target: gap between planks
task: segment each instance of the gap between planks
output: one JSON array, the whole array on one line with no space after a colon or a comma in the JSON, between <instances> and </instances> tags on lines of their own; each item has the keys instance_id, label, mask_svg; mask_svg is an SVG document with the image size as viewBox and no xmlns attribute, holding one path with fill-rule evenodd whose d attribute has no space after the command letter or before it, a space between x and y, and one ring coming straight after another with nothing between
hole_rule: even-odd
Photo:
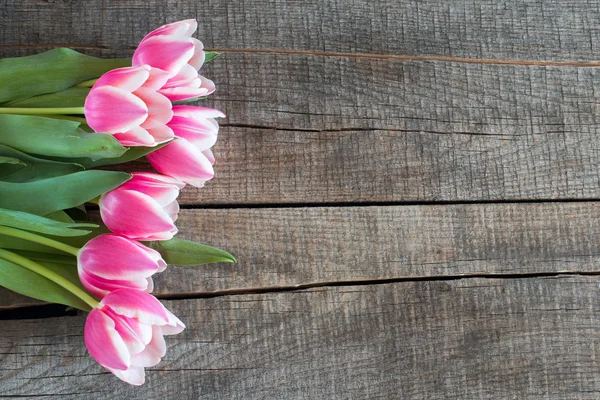
<instances>
[{"instance_id":1,"label":"gap between planks","mask_svg":"<svg viewBox=\"0 0 600 400\"><path fill-rule=\"evenodd\" d=\"M180 209L258 209L301 208L320 208L343 207L354 207L421 206L466 205L493 204L535 204L558 203L592 203L599 202L600 198L541 198L539 199L510 199L488 200L483 199L473 200L443 200L421 201L364 201L342 202L302 202L280 203L248 203L224 204L214 203L180 204ZM97 210L97 207L92 206L88 210Z\"/></svg>"},{"instance_id":2,"label":"gap between planks","mask_svg":"<svg viewBox=\"0 0 600 400\"><path fill-rule=\"evenodd\" d=\"M412 276L380 279L360 280L331 281L315 282L295 285L246 288L237 288L206 292L195 292L167 294L155 294L159 300L184 300L207 299L221 297L260 294L276 294L288 292L296 292L307 291L311 289L362 286L383 285L397 283L429 282L450 281L474 279L507 280L523 279L552 278L562 279L573 276L600 276L600 271L591 272L581 271L562 271L558 272L545 272L514 274L490 274L480 273L457 275L423 276ZM37 319L77 315L77 310L58 304L42 303L31 305L18 305L0 308L0 320Z\"/></svg>"},{"instance_id":3,"label":"gap between planks","mask_svg":"<svg viewBox=\"0 0 600 400\"><path fill-rule=\"evenodd\" d=\"M563 67L597 68L600 67L600 60L585 61L575 60L536 60L514 59L470 58L446 56L426 55L390 54L364 53L331 52L311 50L261 49L206 48L205 51L214 51L222 53L263 54L308 55L319 57L354 58L379 59L404 61L423 62L434 61L456 63L498 65L532 66ZM80 45L66 44L46 44L36 45L0 45L0 50L5 49L43 49L65 47L76 49L98 50L109 51L120 51L125 50L134 51L136 47L118 48L111 48L103 46Z\"/></svg>"}]
</instances>

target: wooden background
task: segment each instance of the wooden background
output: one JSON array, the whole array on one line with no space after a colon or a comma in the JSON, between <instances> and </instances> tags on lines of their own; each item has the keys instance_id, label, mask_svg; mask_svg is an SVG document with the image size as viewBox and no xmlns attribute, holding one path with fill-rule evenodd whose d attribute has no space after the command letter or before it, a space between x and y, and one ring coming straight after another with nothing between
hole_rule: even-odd
<instances>
[{"instance_id":1,"label":"wooden background","mask_svg":"<svg viewBox=\"0 0 600 400\"><path fill-rule=\"evenodd\" d=\"M240 262L185 269L172 268L158 277L157 293L189 327L182 335L169 338L167 358L148 372L147 385L137 389L117 381L88 356L81 337L85 316L57 306L45 305L0 291L0 398L121 399L529 399L600 399L600 291L598 284L600 249L600 55L600 0L270 0L142 0L0 0L0 56L21 56L64 45L103 57L129 56L145 33L164 23L187 18L199 18L199 39L223 55L203 70L219 87L206 103L226 112L216 150L216 177L203 190L185 189L179 226L183 237L228 249Z\"/></svg>"}]
</instances>

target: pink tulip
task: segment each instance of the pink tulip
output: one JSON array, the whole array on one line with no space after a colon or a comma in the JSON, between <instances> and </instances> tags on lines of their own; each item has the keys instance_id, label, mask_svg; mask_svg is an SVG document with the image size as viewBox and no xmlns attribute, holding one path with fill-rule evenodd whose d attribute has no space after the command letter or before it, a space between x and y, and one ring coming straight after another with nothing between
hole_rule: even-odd
<instances>
[{"instance_id":1,"label":"pink tulip","mask_svg":"<svg viewBox=\"0 0 600 400\"><path fill-rule=\"evenodd\" d=\"M150 367L159 363L166 352L166 346L163 335L171 335L179 333L185 328L184 324L161 304L156 298L149 294L140 291L129 289L120 289L108 294L89 314L86 321L84 331L84 338L85 344L91 356L101 365L108 369L120 379L132 385L142 385L145 380L145 367Z\"/></svg>"},{"instance_id":2,"label":"pink tulip","mask_svg":"<svg viewBox=\"0 0 600 400\"><path fill-rule=\"evenodd\" d=\"M179 207L176 199L184 184L173 178L157 174L136 172L132 174L133 178L117 188L102 195L99 204L102 220L111 231L119 235L135 240L167 240L172 238L178 231L174 223L177 218Z\"/></svg>"},{"instance_id":3,"label":"pink tulip","mask_svg":"<svg viewBox=\"0 0 600 400\"><path fill-rule=\"evenodd\" d=\"M80 280L87 290L101 299L110 292L123 288L128 288L148 292L153 291L153 281L151 277L154 273L164 271L167 265L158 252L130 239L112 234L104 234L92 239L83 246L78 255L78 271Z\"/></svg>"},{"instance_id":4,"label":"pink tulip","mask_svg":"<svg viewBox=\"0 0 600 400\"><path fill-rule=\"evenodd\" d=\"M135 67L129 67L112 70L101 76L91 89L85 101L84 109L87 123L94 131L112 134L122 144L128 146L152 146L169 141L173 138L173 131L165 125L172 118L171 101L156 91L167 82L168 74L164 71L145 65Z\"/></svg>"},{"instance_id":5,"label":"pink tulip","mask_svg":"<svg viewBox=\"0 0 600 400\"><path fill-rule=\"evenodd\" d=\"M144 37L135 51L133 57L133 65L135 66L147 64L151 66L168 72L168 81L158 90L172 101L181 101L208 95L215 91L215 86L212 81L199 75L198 71L203 65L205 58L202 42L190 36L197 30L197 20L190 19L165 25L153 31Z\"/></svg>"},{"instance_id":6,"label":"pink tulip","mask_svg":"<svg viewBox=\"0 0 600 400\"><path fill-rule=\"evenodd\" d=\"M197 187L201 187L214 176L213 165L215 161L210 148L216 143L219 126L214 118L226 116L221 112L214 109L190 106L173 106L174 115L168 125L174 132L176 139L165 146L147 155L149 161L157 171Z\"/></svg>"}]
</instances>

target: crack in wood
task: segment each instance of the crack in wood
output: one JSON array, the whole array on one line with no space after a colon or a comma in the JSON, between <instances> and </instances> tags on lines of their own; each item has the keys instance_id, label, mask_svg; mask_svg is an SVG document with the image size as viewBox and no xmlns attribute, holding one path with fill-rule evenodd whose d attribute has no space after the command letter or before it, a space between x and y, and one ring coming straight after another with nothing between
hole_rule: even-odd
<instances>
[{"instance_id":1,"label":"crack in wood","mask_svg":"<svg viewBox=\"0 0 600 400\"><path fill-rule=\"evenodd\" d=\"M310 292L311 289L376 285L382 285L396 283L450 281L472 279L496 279L503 280L549 278L564 278L572 276L600 276L600 271L589 272L583 271L562 271L558 272L525 273L515 274L488 273L457 275L429 276L413 276L379 279L331 281L314 282L294 285L247 288L237 288L208 292L195 292L164 294L154 294L159 300L184 300L207 299L219 297L259 294L273 294L291 292ZM0 320L38 319L71 316L76 316L78 311L66 306L57 304L39 304L41 305L17 306L0 310Z\"/></svg>"},{"instance_id":2,"label":"crack in wood","mask_svg":"<svg viewBox=\"0 0 600 400\"><path fill-rule=\"evenodd\" d=\"M504 280L515 279L558 278L570 276L600 276L600 271L562 271L558 272L541 272L509 274L495 273L475 273L459 275L421 276L413 276L389 278L361 280L328 281L316 282L285 286L277 286L246 288L237 288L206 292L195 292L164 294L156 294L156 297L162 300L184 300L210 298L241 295L306 291L315 288L321 288L347 286L382 285L384 284L414 282L427 282L448 281L468 279L500 279Z\"/></svg>"},{"instance_id":3,"label":"crack in wood","mask_svg":"<svg viewBox=\"0 0 600 400\"><path fill-rule=\"evenodd\" d=\"M600 198L587 198L583 199L575 198L542 198L540 199L512 199L490 200L442 200L420 201L364 201L342 202L305 202L275 203L247 203L225 204L215 203L199 204L180 204L180 208L192 210L197 209L267 209L290 208L320 208L343 207L371 207L404 206L424 206L447 205L468 205L491 204L534 204L557 203L594 203L600 201Z\"/></svg>"}]
</instances>

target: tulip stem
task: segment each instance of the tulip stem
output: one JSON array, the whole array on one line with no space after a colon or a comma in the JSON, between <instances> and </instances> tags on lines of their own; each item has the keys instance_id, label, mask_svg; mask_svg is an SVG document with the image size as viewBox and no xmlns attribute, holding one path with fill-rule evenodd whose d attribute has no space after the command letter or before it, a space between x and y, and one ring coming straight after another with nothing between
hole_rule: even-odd
<instances>
[{"instance_id":1,"label":"tulip stem","mask_svg":"<svg viewBox=\"0 0 600 400\"><path fill-rule=\"evenodd\" d=\"M67 115L47 115L47 117L55 119L68 120L76 122L78 122L81 124L87 125L87 120L84 118Z\"/></svg>"},{"instance_id":2,"label":"tulip stem","mask_svg":"<svg viewBox=\"0 0 600 400\"><path fill-rule=\"evenodd\" d=\"M6 114L29 115L50 115L57 114L61 115L70 114L85 114L84 107L46 108L20 108L4 107L0 109L0 114Z\"/></svg>"},{"instance_id":3,"label":"tulip stem","mask_svg":"<svg viewBox=\"0 0 600 400\"><path fill-rule=\"evenodd\" d=\"M0 226L0 233L5 235L14 237L41 244L49 247L57 249L76 256L78 255L79 249L75 247L46 237L22 230L4 226Z\"/></svg>"},{"instance_id":4,"label":"tulip stem","mask_svg":"<svg viewBox=\"0 0 600 400\"><path fill-rule=\"evenodd\" d=\"M46 278L52 281L70 292L82 300L92 308L96 308L98 306L99 302L76 285L65 278L43 266L33 261L4 249L0 249L0 258L21 266Z\"/></svg>"},{"instance_id":5,"label":"tulip stem","mask_svg":"<svg viewBox=\"0 0 600 400\"><path fill-rule=\"evenodd\" d=\"M78 83L80 84L75 85L75 87L80 87L89 88L93 86L98 80L99 79L91 79Z\"/></svg>"}]
</instances>

